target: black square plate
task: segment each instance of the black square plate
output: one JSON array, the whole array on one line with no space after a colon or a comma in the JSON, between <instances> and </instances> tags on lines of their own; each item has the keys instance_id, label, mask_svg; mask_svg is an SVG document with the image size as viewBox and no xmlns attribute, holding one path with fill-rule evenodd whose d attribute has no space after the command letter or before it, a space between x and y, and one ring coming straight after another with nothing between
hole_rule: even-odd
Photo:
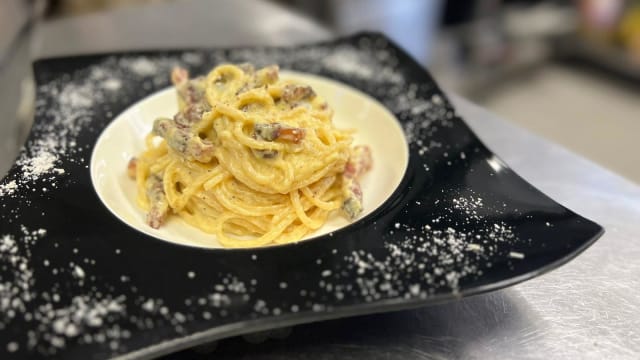
<instances>
[{"instance_id":1,"label":"black square plate","mask_svg":"<svg viewBox=\"0 0 640 360\"><path fill-rule=\"evenodd\" d=\"M426 71L382 35L366 33L326 43L284 48L252 48L139 52L45 59L36 62L37 97L35 125L15 165L0 183L0 346L1 358L15 357L89 359L123 355L129 358L153 357L207 341L267 329L334 318L417 307L502 288L533 277L566 263L595 241L604 229L553 201L518 176L484 146L456 114L449 101ZM247 61L260 65L276 63L285 69L314 73L341 81L372 95L399 118L410 145L409 167L399 187L381 208L340 231L296 244L249 250L208 250L172 244L146 236L121 223L102 205L92 187L88 168L91 152L99 134L117 114L136 101L169 85L169 69L179 63L198 75L220 63Z\"/></svg>"}]
</instances>

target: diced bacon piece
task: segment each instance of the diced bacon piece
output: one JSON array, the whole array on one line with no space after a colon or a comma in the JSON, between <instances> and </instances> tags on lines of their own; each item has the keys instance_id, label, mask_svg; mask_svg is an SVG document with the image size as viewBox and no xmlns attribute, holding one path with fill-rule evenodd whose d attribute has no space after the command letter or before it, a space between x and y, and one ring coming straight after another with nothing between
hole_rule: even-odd
<instances>
[{"instance_id":1,"label":"diced bacon piece","mask_svg":"<svg viewBox=\"0 0 640 360\"><path fill-rule=\"evenodd\" d=\"M155 229L157 229L163 224L167 217L170 209L165 196L163 182L161 177L154 175L147 180L146 193L150 203L150 208L147 214L147 221L148 225Z\"/></svg>"},{"instance_id":2,"label":"diced bacon piece","mask_svg":"<svg viewBox=\"0 0 640 360\"><path fill-rule=\"evenodd\" d=\"M187 70L183 68L175 66L172 70L171 75L171 80L174 86L179 86L183 85L187 83L189 79L189 74Z\"/></svg>"},{"instance_id":3,"label":"diced bacon piece","mask_svg":"<svg viewBox=\"0 0 640 360\"><path fill-rule=\"evenodd\" d=\"M152 133L156 135L163 137L167 143L167 145L177 152L183 155L194 159L200 162L207 163L213 158L214 146L209 142L200 138L199 136L193 134L187 129L179 127L172 119L164 118L159 118L154 121Z\"/></svg>"},{"instance_id":4,"label":"diced bacon piece","mask_svg":"<svg viewBox=\"0 0 640 360\"><path fill-rule=\"evenodd\" d=\"M280 140L297 144L304 139L306 134L305 130L301 128L285 127L280 128L277 140Z\"/></svg>"},{"instance_id":5,"label":"diced bacon piece","mask_svg":"<svg viewBox=\"0 0 640 360\"><path fill-rule=\"evenodd\" d=\"M257 139L267 141L282 141L296 143L296 144L303 140L306 134L305 129L286 126L279 123L256 123L254 126L254 134Z\"/></svg>"},{"instance_id":6,"label":"diced bacon piece","mask_svg":"<svg viewBox=\"0 0 640 360\"><path fill-rule=\"evenodd\" d=\"M365 145L356 145L352 150L350 158L345 167L344 177L349 178L357 178L361 175L368 171L372 166L373 161L370 148Z\"/></svg>"},{"instance_id":7,"label":"diced bacon piece","mask_svg":"<svg viewBox=\"0 0 640 360\"><path fill-rule=\"evenodd\" d=\"M188 105L181 111L177 113L174 117L174 121L179 127L188 128L200 121L202 119L202 115L206 112L211 110L208 104L202 103L197 103Z\"/></svg>"},{"instance_id":8,"label":"diced bacon piece","mask_svg":"<svg viewBox=\"0 0 640 360\"><path fill-rule=\"evenodd\" d=\"M345 179L346 183L344 185L343 190L345 194L345 200L344 200L341 208L350 220L353 220L359 216L362 212L364 208L363 203L362 189L359 183L356 179Z\"/></svg>"},{"instance_id":9,"label":"diced bacon piece","mask_svg":"<svg viewBox=\"0 0 640 360\"><path fill-rule=\"evenodd\" d=\"M351 221L356 218L364 211L362 190L357 178L371 169L373 161L370 148L368 146L360 145L354 147L345 168L343 175L343 191L344 199L342 206L342 210Z\"/></svg>"},{"instance_id":10,"label":"diced bacon piece","mask_svg":"<svg viewBox=\"0 0 640 360\"><path fill-rule=\"evenodd\" d=\"M286 85L283 91L282 95L282 99L286 102L290 104L296 103L303 100L307 100L312 98L316 96L316 94L310 86L291 84L290 85Z\"/></svg>"},{"instance_id":11,"label":"diced bacon piece","mask_svg":"<svg viewBox=\"0 0 640 360\"><path fill-rule=\"evenodd\" d=\"M272 65L259 69L255 74L254 87L258 87L275 83L279 77L279 69L278 65Z\"/></svg>"},{"instance_id":12,"label":"diced bacon piece","mask_svg":"<svg viewBox=\"0 0 640 360\"><path fill-rule=\"evenodd\" d=\"M127 174L129 177L129 178L134 180L136 179L137 163L137 159L136 157L132 157L129 161L127 167Z\"/></svg>"}]
</instances>

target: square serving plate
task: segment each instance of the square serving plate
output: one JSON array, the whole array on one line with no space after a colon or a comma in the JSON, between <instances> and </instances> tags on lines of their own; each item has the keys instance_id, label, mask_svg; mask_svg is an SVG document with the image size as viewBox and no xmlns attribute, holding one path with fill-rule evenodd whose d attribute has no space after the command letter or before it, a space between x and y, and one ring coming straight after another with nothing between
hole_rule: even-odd
<instances>
[{"instance_id":1,"label":"square serving plate","mask_svg":"<svg viewBox=\"0 0 640 360\"><path fill-rule=\"evenodd\" d=\"M36 116L32 131L14 166L0 184L0 354L0 359L12 357L86 359L115 357L149 358L221 338L302 323L424 306L506 287L531 278L562 265L590 246L603 232L603 228L560 205L515 174L473 134L426 71L389 40L380 34L364 33L330 42L285 48L251 48L133 52L38 60L34 65L37 87ZM169 69L178 63L198 75L223 62L277 63L285 69L316 74L343 82L373 96L399 119L409 144L409 165L400 185L380 208L345 228L296 244L244 250L203 249L164 242L130 228L110 213L98 198L91 184L88 164L96 139L112 119L133 103L169 85Z\"/></svg>"}]
</instances>

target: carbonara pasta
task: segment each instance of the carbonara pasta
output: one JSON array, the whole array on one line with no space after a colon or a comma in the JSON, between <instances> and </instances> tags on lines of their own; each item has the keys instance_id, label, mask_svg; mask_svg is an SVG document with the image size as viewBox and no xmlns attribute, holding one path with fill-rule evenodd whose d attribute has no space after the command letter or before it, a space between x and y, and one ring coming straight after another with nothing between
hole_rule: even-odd
<instances>
[{"instance_id":1,"label":"carbonara pasta","mask_svg":"<svg viewBox=\"0 0 640 360\"><path fill-rule=\"evenodd\" d=\"M216 66L206 77L190 78L186 70L176 67L170 76L178 94L179 112L171 117L155 119L152 132L146 137L146 150L129 162L129 175L137 182L137 202L147 213L147 224L157 229L173 214L201 230L215 235L224 247L252 247L292 242L321 227L332 213L339 209L348 219L355 219L362 211L362 192L357 178L371 167L371 154L368 146L352 146L352 130L336 129L332 122L333 110L309 86L280 80L276 64L257 70L249 64Z\"/></svg>"}]
</instances>

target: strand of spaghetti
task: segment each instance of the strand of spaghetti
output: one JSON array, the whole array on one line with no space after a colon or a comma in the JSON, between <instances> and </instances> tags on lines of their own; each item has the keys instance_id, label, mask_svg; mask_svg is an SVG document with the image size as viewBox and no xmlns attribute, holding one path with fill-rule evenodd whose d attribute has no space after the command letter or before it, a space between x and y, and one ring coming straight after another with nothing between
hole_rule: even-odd
<instances>
[{"instance_id":1,"label":"strand of spaghetti","mask_svg":"<svg viewBox=\"0 0 640 360\"><path fill-rule=\"evenodd\" d=\"M249 216L260 216L269 215L286 209L285 205L276 205L257 207L259 206L251 206L248 204L243 204L232 200L233 196L228 190L227 186L223 184L214 191L214 195L220 204L232 212L238 215Z\"/></svg>"},{"instance_id":2,"label":"strand of spaghetti","mask_svg":"<svg viewBox=\"0 0 640 360\"><path fill-rule=\"evenodd\" d=\"M226 231L232 234L236 234L240 236L258 236L266 231L267 228L264 225L260 220L252 218L233 218L225 223Z\"/></svg>"},{"instance_id":3,"label":"strand of spaghetti","mask_svg":"<svg viewBox=\"0 0 640 360\"><path fill-rule=\"evenodd\" d=\"M337 140L333 133L327 129L323 127L316 129L316 131L317 137L324 143L330 146L337 144Z\"/></svg>"},{"instance_id":4,"label":"strand of spaghetti","mask_svg":"<svg viewBox=\"0 0 640 360\"><path fill-rule=\"evenodd\" d=\"M213 127L213 123L215 119L215 113L212 111L203 113L201 120L192 126L192 131L200 135L204 135L205 137L210 138L212 134L211 131Z\"/></svg>"},{"instance_id":5,"label":"strand of spaghetti","mask_svg":"<svg viewBox=\"0 0 640 360\"><path fill-rule=\"evenodd\" d=\"M334 201L324 201L317 197L313 194L309 187L305 187L301 189L304 196L311 201L313 205L321 209L329 211L337 209L341 206L340 201L332 200Z\"/></svg>"},{"instance_id":6,"label":"strand of spaghetti","mask_svg":"<svg viewBox=\"0 0 640 360\"><path fill-rule=\"evenodd\" d=\"M267 167L267 165L257 163L245 162L250 156L254 156L247 150L240 150L236 151L226 148L224 149L217 149L216 155L220 162L231 174L241 182L258 192L271 193L279 192L284 193L288 192L287 187L283 186L284 177L274 170L274 166L268 166L271 170L271 174L264 171L260 171L257 166ZM278 185L276 189L272 189L276 183Z\"/></svg>"},{"instance_id":7,"label":"strand of spaghetti","mask_svg":"<svg viewBox=\"0 0 640 360\"><path fill-rule=\"evenodd\" d=\"M145 138L145 144L147 151L148 151L154 148L155 147L153 141L155 136L153 134L149 133Z\"/></svg>"},{"instance_id":8,"label":"strand of spaghetti","mask_svg":"<svg viewBox=\"0 0 640 360\"><path fill-rule=\"evenodd\" d=\"M237 108L241 108L246 105L255 103L259 103L267 107L272 108L275 104L273 96L271 96L270 92L264 90L264 88L259 88L257 89L251 89L242 93L238 95L238 99L236 103ZM276 86L271 88L277 88Z\"/></svg>"},{"instance_id":9,"label":"strand of spaghetti","mask_svg":"<svg viewBox=\"0 0 640 360\"><path fill-rule=\"evenodd\" d=\"M294 175L294 164L282 160L279 164L284 173L284 178L282 184L282 186L286 187L291 188L293 184L295 176Z\"/></svg>"},{"instance_id":10,"label":"strand of spaghetti","mask_svg":"<svg viewBox=\"0 0 640 360\"><path fill-rule=\"evenodd\" d=\"M250 66L220 65L203 78L189 80L187 75L178 85L180 112L174 124L180 131L165 133L166 138L160 139L151 135L145 139L146 149L138 158L136 173L139 206L145 209L159 205L158 201L165 201L171 212L193 226L214 235L224 247L247 247L296 241L322 226L331 212L341 206L344 200L341 177L350 156L353 130L336 130L331 121L333 112L323 99L307 86L278 80L277 67L269 67L257 71ZM145 189L160 179L164 198L151 202ZM206 144L209 157L202 161L193 161L184 154L201 154L202 144ZM291 138L289 132L280 133L280 129L304 129L304 138ZM279 123L272 127L255 125Z\"/></svg>"},{"instance_id":11,"label":"strand of spaghetti","mask_svg":"<svg viewBox=\"0 0 640 360\"><path fill-rule=\"evenodd\" d=\"M227 221L227 231L239 235L257 234L264 233L266 229L265 225L260 220L253 218L239 218L232 218ZM210 218L203 217L198 213L194 214L184 211L179 213L188 223L206 232L214 234L216 233L216 227Z\"/></svg>"},{"instance_id":12,"label":"strand of spaghetti","mask_svg":"<svg viewBox=\"0 0 640 360\"><path fill-rule=\"evenodd\" d=\"M277 244L285 244L299 241L303 237L307 234L312 231L312 230L303 225L297 227L291 231L285 232L280 236L273 241Z\"/></svg>"},{"instance_id":13,"label":"strand of spaghetti","mask_svg":"<svg viewBox=\"0 0 640 360\"><path fill-rule=\"evenodd\" d=\"M305 199L303 203L300 200L298 196L297 201L290 199L290 204L293 205L291 211L279 213L274 216L272 220L272 224L278 223L289 217L291 214L291 212L303 222L302 218L309 218L305 215L300 213L298 209L301 209L303 213L308 210L309 210L312 205L309 201ZM297 204L301 205L297 210L296 208ZM292 196L293 191L289 196Z\"/></svg>"},{"instance_id":14,"label":"strand of spaghetti","mask_svg":"<svg viewBox=\"0 0 640 360\"><path fill-rule=\"evenodd\" d=\"M207 173L197 176L194 181L188 177L186 181L176 180L176 175L185 177L184 171L182 170L175 169L176 165L172 163L165 172L164 182L166 198L174 211L181 211L183 207L187 205L188 201L197 193L202 191L202 185L209 177ZM189 184L182 188L180 192L178 190L178 184Z\"/></svg>"},{"instance_id":15,"label":"strand of spaghetti","mask_svg":"<svg viewBox=\"0 0 640 360\"><path fill-rule=\"evenodd\" d=\"M276 204L284 204L288 199L287 195L279 194L263 194L262 193L260 197L256 197L256 192L244 185L240 184L236 181L229 184L234 186L228 186L232 197L238 201L244 202L256 206L268 206Z\"/></svg>"},{"instance_id":16,"label":"strand of spaghetti","mask_svg":"<svg viewBox=\"0 0 640 360\"><path fill-rule=\"evenodd\" d=\"M319 221L315 221L308 217L306 213L300 198L298 190L293 190L295 191L290 192L291 203L300 221L309 228L314 230L319 228L323 224Z\"/></svg>"},{"instance_id":17,"label":"strand of spaghetti","mask_svg":"<svg viewBox=\"0 0 640 360\"><path fill-rule=\"evenodd\" d=\"M181 196L180 194L176 194L178 185L180 182L180 180L176 178L180 175L179 170L175 169L175 161L168 163L163 172L162 182L164 188L164 192L168 202L172 209L179 211L185 204L179 204L182 202L180 198Z\"/></svg>"},{"instance_id":18,"label":"strand of spaghetti","mask_svg":"<svg viewBox=\"0 0 640 360\"><path fill-rule=\"evenodd\" d=\"M195 208L200 212L202 212L202 216L205 217L215 218L221 213L225 212L226 210L215 198L213 195L209 193L200 194L193 198L189 206L193 206Z\"/></svg>"},{"instance_id":19,"label":"strand of spaghetti","mask_svg":"<svg viewBox=\"0 0 640 360\"><path fill-rule=\"evenodd\" d=\"M163 172L171 162L176 160L171 156L163 155L151 163L149 167L150 172L153 173L158 174Z\"/></svg>"},{"instance_id":20,"label":"strand of spaghetti","mask_svg":"<svg viewBox=\"0 0 640 360\"><path fill-rule=\"evenodd\" d=\"M232 175L225 171L220 171L223 170L219 167L215 169L216 173L210 175L211 177L207 180L204 182L203 186L204 190L209 191L219 184L221 182L232 177Z\"/></svg>"},{"instance_id":21,"label":"strand of spaghetti","mask_svg":"<svg viewBox=\"0 0 640 360\"><path fill-rule=\"evenodd\" d=\"M303 225L296 228L291 231L289 236L284 236L275 240L275 243L279 244L283 244L297 241L312 230ZM328 212L316 208L309 217L325 222L328 215Z\"/></svg>"},{"instance_id":22,"label":"strand of spaghetti","mask_svg":"<svg viewBox=\"0 0 640 360\"><path fill-rule=\"evenodd\" d=\"M284 150L286 146L282 143L270 141L261 141L257 140L250 136L247 136L244 132L244 123L237 123L234 127L232 133L236 141L241 145L249 147L253 149L264 150L273 150L280 151Z\"/></svg>"},{"instance_id":23,"label":"strand of spaghetti","mask_svg":"<svg viewBox=\"0 0 640 360\"><path fill-rule=\"evenodd\" d=\"M295 215L291 216L272 227L270 230L260 237L252 239L235 239L226 235L223 230L223 226L225 222L236 215L230 214L226 214L216 221L214 225L216 229L215 233L220 243L225 246L242 248L263 246L274 241L294 219Z\"/></svg>"},{"instance_id":24,"label":"strand of spaghetti","mask_svg":"<svg viewBox=\"0 0 640 360\"><path fill-rule=\"evenodd\" d=\"M144 209L147 210L149 209L149 202L147 198L146 191L146 182L149 174L149 170L148 165L145 161L138 161L138 164L136 168L136 177L137 199L138 204Z\"/></svg>"},{"instance_id":25,"label":"strand of spaghetti","mask_svg":"<svg viewBox=\"0 0 640 360\"><path fill-rule=\"evenodd\" d=\"M207 100L210 104L213 104L221 98L223 98L226 93L236 93L240 86L239 82L242 77L242 70L232 65L220 65L210 72L207 76L205 81L207 85L205 93Z\"/></svg>"},{"instance_id":26,"label":"strand of spaghetti","mask_svg":"<svg viewBox=\"0 0 640 360\"><path fill-rule=\"evenodd\" d=\"M227 105L219 102L215 104L214 110L219 114L226 116L228 119L236 121L246 121L246 117L244 112L242 111Z\"/></svg>"}]
</instances>

